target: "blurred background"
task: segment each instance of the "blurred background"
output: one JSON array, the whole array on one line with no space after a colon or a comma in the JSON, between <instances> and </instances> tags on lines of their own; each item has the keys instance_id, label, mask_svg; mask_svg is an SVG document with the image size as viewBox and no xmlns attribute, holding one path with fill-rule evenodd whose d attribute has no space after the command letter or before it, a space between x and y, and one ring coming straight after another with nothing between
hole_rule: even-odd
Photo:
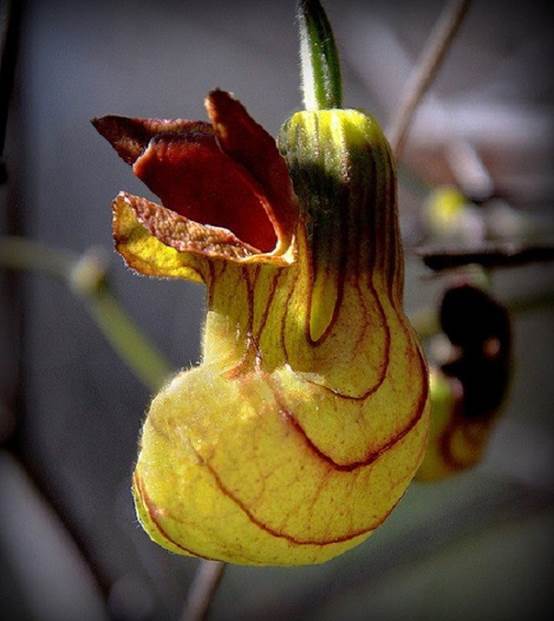
<instances>
[{"instance_id":1,"label":"blurred background","mask_svg":"<svg viewBox=\"0 0 554 621\"><path fill-rule=\"evenodd\" d=\"M131 116L204 119L203 98L214 86L235 92L256 120L275 135L284 119L301 107L294 0L72 1L32 0L17 4L20 11L19 46L4 154L7 181L0 186L0 234L17 235L80 255L92 247L105 250L111 284L122 305L177 370L198 360L204 289L190 283L149 280L131 275L111 251L111 199L120 190L149 195L89 123L89 118L110 113ZM198 561L171 555L150 542L136 522L129 487L139 431L151 393L113 351L80 298L65 283L40 272L7 270L0 265L0 605L9 619L155 621L178 619ZM514 315L514 370L509 399L482 465L438 484L414 484L390 519L363 545L324 566L301 568L228 568L212 609L212 619L535 619L544 617L551 587L554 504L553 423L554 310L551 302ZM457 243L485 240L552 243L553 156L552 19L549 4L475 0L433 87L418 110L402 160L400 210L408 262L405 303L411 312L434 308L450 276L434 276L414 253L415 247L439 237L428 217L434 187L455 183L474 203L449 238ZM441 1L326 0L325 5L340 48L346 106L369 109L387 128L416 59L444 5ZM552 263L542 262L493 271L493 289L499 300L537 296L554 288ZM9 3L1 1L3 20Z\"/></svg>"}]
</instances>

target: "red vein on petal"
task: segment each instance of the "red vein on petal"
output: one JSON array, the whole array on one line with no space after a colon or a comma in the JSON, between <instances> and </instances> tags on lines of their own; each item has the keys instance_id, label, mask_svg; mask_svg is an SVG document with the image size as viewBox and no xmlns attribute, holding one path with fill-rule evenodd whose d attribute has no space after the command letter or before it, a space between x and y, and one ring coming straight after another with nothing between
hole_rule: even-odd
<instances>
[{"instance_id":1,"label":"red vein on petal","mask_svg":"<svg viewBox=\"0 0 554 621\"><path fill-rule=\"evenodd\" d=\"M198 455L199 458L213 477L214 481L221 493L235 504L242 511L252 524L256 526L261 530L275 537L285 539L289 542L298 545L326 546L346 542L360 536L370 533L383 523L397 505L400 500L399 498L390 509L369 526L351 532L345 535L324 539L308 539L300 538L270 526L256 517L246 504L227 488L216 471L211 464Z\"/></svg>"},{"instance_id":2,"label":"red vein on petal","mask_svg":"<svg viewBox=\"0 0 554 621\"><path fill-rule=\"evenodd\" d=\"M164 538L171 544L187 554L208 560L217 560L198 553L190 548L185 547L173 539L162 526L157 518L159 511L155 506L144 488L144 485L141 477L135 472L133 476L133 480L142 502L148 513L148 515L156 527L160 535Z\"/></svg>"},{"instance_id":3,"label":"red vein on petal","mask_svg":"<svg viewBox=\"0 0 554 621\"><path fill-rule=\"evenodd\" d=\"M384 454L402 440L417 424L421 419L425 410L428 394L428 383L423 381L423 389L418 399L415 414L411 417L406 426L389 438L382 446L369 452L363 459L345 464L338 463L331 457L320 449L310 437L295 416L288 408L284 407L278 393L273 389L277 401L280 406L280 412L286 422L300 435L311 452L335 470L339 471L350 472L370 465L380 458ZM422 363L422 367L427 369L421 352L417 352Z\"/></svg>"},{"instance_id":4,"label":"red vein on petal","mask_svg":"<svg viewBox=\"0 0 554 621\"><path fill-rule=\"evenodd\" d=\"M273 303L274 298L277 291L279 281L283 273L284 270L278 269L273 277L265 308L263 313L257 335L257 341L260 342L269 316L271 307Z\"/></svg>"}]
</instances>

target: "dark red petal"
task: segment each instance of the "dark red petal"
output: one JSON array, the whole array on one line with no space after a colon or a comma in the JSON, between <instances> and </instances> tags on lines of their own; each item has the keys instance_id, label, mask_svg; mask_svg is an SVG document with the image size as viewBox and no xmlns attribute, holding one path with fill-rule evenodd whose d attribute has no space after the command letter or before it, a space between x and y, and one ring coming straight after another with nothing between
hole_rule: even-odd
<instances>
[{"instance_id":1,"label":"dark red petal","mask_svg":"<svg viewBox=\"0 0 554 621\"><path fill-rule=\"evenodd\" d=\"M103 117L92 119L92 123L96 129L114 148L122 159L132 165L136 160L143 153L151 139L158 134L171 133L177 133L187 135L204 135L209 136L213 135L213 130L208 123L178 119L174 120L156 119L132 118L111 115Z\"/></svg>"},{"instance_id":2,"label":"dark red petal","mask_svg":"<svg viewBox=\"0 0 554 621\"><path fill-rule=\"evenodd\" d=\"M279 152L273 137L251 118L242 104L225 91L215 90L206 98L206 107L219 143L223 151L247 170L262 188L269 201L270 211L269 215L280 237L288 242L292 236L298 215L298 209L286 164Z\"/></svg>"},{"instance_id":3,"label":"dark red petal","mask_svg":"<svg viewBox=\"0 0 554 621\"><path fill-rule=\"evenodd\" d=\"M234 233L238 238L263 252L272 252L277 242L275 231L267 215L268 208L267 199L258 185L241 166L232 160L220 150L213 137L200 133L195 135L166 134L155 137L144 152L135 162L133 170L161 200L164 206L185 217L200 223L226 228Z\"/></svg>"}]
</instances>

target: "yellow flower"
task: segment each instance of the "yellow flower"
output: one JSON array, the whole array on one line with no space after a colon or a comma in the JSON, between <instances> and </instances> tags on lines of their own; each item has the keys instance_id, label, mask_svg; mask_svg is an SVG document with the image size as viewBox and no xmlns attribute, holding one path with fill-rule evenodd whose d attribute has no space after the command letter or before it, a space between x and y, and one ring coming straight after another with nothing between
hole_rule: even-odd
<instances>
[{"instance_id":1,"label":"yellow flower","mask_svg":"<svg viewBox=\"0 0 554 621\"><path fill-rule=\"evenodd\" d=\"M130 267L145 275L193 279L206 285L209 299L200 366L177 374L153 400L144 426L133 488L138 517L152 539L172 552L246 564L303 564L323 562L364 541L395 507L419 466L425 450L428 422L428 384L426 363L402 308L403 259L396 212L396 174L389 147L375 120L359 111L334 109L296 113L284 126L280 139L281 157L274 141L229 94L215 90L206 101L211 124L105 117L94 124L159 197L164 206L123 193L113 201L115 245Z\"/></svg>"}]
</instances>

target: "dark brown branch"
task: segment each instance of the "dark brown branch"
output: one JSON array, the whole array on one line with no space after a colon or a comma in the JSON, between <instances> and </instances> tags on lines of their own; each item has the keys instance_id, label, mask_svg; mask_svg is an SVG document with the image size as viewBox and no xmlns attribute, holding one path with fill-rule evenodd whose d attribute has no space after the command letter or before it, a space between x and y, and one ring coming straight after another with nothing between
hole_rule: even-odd
<instances>
[{"instance_id":1,"label":"dark brown branch","mask_svg":"<svg viewBox=\"0 0 554 621\"><path fill-rule=\"evenodd\" d=\"M488 268L515 267L537 262L548 262L554 260L554 246L550 245L524 246L518 246L510 244L488 246L471 249L421 249L416 252L422 259L425 265L432 270L438 272L462 267L473 264Z\"/></svg>"},{"instance_id":2,"label":"dark brown branch","mask_svg":"<svg viewBox=\"0 0 554 621\"><path fill-rule=\"evenodd\" d=\"M401 156L410 126L417 108L435 78L448 51L462 23L470 4L470 0L452 0L445 8L432 32L410 77L405 87L398 110L390 126L389 139L394 153L397 159Z\"/></svg>"},{"instance_id":3,"label":"dark brown branch","mask_svg":"<svg viewBox=\"0 0 554 621\"><path fill-rule=\"evenodd\" d=\"M0 4L0 43L1 49L0 72L0 158L2 157L5 139L9 105L15 71L18 47L19 33L21 18L21 0L8 0Z\"/></svg>"}]
</instances>

